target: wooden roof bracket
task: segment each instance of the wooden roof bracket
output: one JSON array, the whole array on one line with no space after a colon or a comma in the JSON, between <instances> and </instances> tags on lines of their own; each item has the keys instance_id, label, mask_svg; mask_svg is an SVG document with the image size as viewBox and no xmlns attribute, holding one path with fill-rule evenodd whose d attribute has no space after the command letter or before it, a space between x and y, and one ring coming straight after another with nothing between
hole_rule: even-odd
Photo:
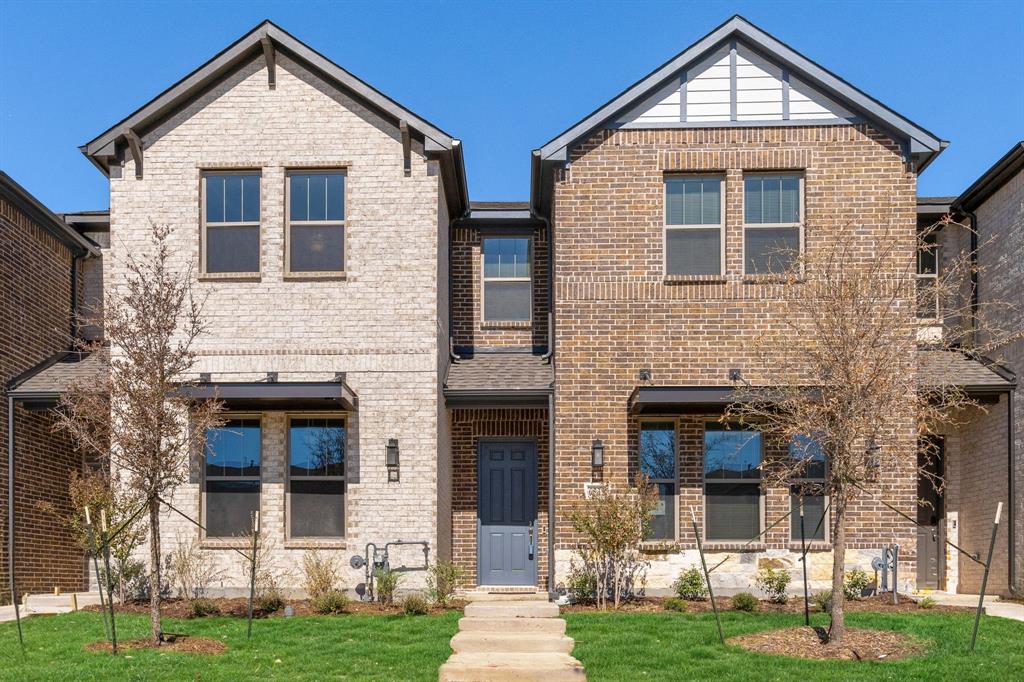
<instances>
[{"instance_id":1,"label":"wooden roof bracket","mask_svg":"<svg viewBox=\"0 0 1024 682\"><path fill-rule=\"evenodd\" d=\"M411 175L411 135L408 123L405 119L399 119L399 127L401 135L403 148L403 165L404 175L407 177Z\"/></svg>"},{"instance_id":2,"label":"wooden roof bracket","mask_svg":"<svg viewBox=\"0 0 1024 682\"><path fill-rule=\"evenodd\" d=\"M276 55L273 43L269 36L264 35L260 40L266 62L268 74L268 86L270 90L276 89Z\"/></svg>"},{"instance_id":3,"label":"wooden roof bracket","mask_svg":"<svg viewBox=\"0 0 1024 682\"><path fill-rule=\"evenodd\" d=\"M142 143L140 139L133 129L127 128L124 134L132 157L135 165L135 173L136 179L143 179L143 150Z\"/></svg>"}]
</instances>

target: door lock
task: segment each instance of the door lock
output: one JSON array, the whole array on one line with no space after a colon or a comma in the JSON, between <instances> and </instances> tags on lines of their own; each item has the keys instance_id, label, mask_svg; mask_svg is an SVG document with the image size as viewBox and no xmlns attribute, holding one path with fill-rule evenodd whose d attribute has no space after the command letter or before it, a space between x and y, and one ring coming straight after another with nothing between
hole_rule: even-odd
<instances>
[{"instance_id":1,"label":"door lock","mask_svg":"<svg viewBox=\"0 0 1024 682\"><path fill-rule=\"evenodd\" d=\"M532 560L534 557L534 524L535 523L531 522L528 528L528 540L529 538L528 551L529 556L528 558Z\"/></svg>"}]
</instances>

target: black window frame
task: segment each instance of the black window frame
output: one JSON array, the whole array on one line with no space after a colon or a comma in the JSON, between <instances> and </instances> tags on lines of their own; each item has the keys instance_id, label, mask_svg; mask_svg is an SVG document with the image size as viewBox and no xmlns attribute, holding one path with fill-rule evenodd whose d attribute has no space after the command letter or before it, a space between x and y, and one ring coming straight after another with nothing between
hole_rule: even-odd
<instances>
[{"instance_id":1,"label":"black window frame","mask_svg":"<svg viewBox=\"0 0 1024 682\"><path fill-rule=\"evenodd\" d=\"M673 491L671 495L673 501L672 505L671 534L666 537L645 536L644 541L653 543L662 542L674 542L678 540L679 534L679 499L680 495L679 470L680 437L678 420L666 417L651 416L643 418L638 421L637 434L637 462L639 472L646 476L644 469L644 460L642 451L643 445L642 433L645 425L655 424L664 425L671 425L673 436L673 476L669 478L648 478L649 483L657 487L659 499L661 498L660 485L671 485Z\"/></svg>"},{"instance_id":2,"label":"black window frame","mask_svg":"<svg viewBox=\"0 0 1024 682\"><path fill-rule=\"evenodd\" d=\"M292 278L332 278L343 277L346 273L348 257L348 234L349 192L348 169L343 167L326 167L322 168L294 168L286 170L285 175L284 209L285 221L284 276ZM312 175L333 175L342 177L342 216L341 220L327 218L326 210L324 220L292 220L292 179L297 176L310 176ZM342 260L340 270L292 270L293 227L309 227L340 228L342 237Z\"/></svg>"},{"instance_id":3,"label":"black window frame","mask_svg":"<svg viewBox=\"0 0 1024 682\"><path fill-rule=\"evenodd\" d=\"M757 477L707 478L707 433L712 432L729 432L754 434L759 440L759 466L764 464L765 447L763 434L755 429L746 429L738 424L723 424L716 422L705 422L703 426L701 444L702 450L701 467L703 516L703 531L706 541L717 544L742 544L761 538L765 525L765 497L763 489L763 477L757 468ZM712 537L709 530L708 484L715 485L749 486L757 489L757 532L753 537L736 538Z\"/></svg>"},{"instance_id":4,"label":"black window frame","mask_svg":"<svg viewBox=\"0 0 1024 682\"><path fill-rule=\"evenodd\" d=\"M285 422L286 439L285 456L285 536L287 541L306 542L320 542L343 541L347 538L348 510L347 460L348 456L349 422L347 413L342 412L298 412L286 414ZM292 451L292 422L299 420L323 420L340 421L344 434L344 450L342 462L342 473L338 475L293 475L291 457ZM298 535L293 533L292 520L292 501L293 495L292 482L332 482L339 483L341 487L342 521L342 535Z\"/></svg>"},{"instance_id":5,"label":"black window frame","mask_svg":"<svg viewBox=\"0 0 1024 682\"><path fill-rule=\"evenodd\" d=\"M262 274L262 222L264 212L262 202L262 170L257 168L238 168L233 169L201 170L200 178L200 275L209 278L234 278L257 277ZM245 177L256 176L259 195L257 202L258 215L255 221L244 219L244 193L242 198L243 206L242 220L237 221L208 221L209 200L208 179L232 176ZM210 231L220 229L241 229L256 230L256 270L237 271L233 270L210 270L208 261L209 237Z\"/></svg>"},{"instance_id":6,"label":"black window frame","mask_svg":"<svg viewBox=\"0 0 1024 682\"><path fill-rule=\"evenodd\" d=\"M255 413L232 412L222 416L224 424L216 430L230 430L232 422L245 422L254 421L259 431L259 470L256 474L232 476L223 475L217 476L208 474L209 463L207 453L210 447L207 441L201 461L201 513L202 533L203 539L218 540L230 540L245 536L245 534L228 535L210 534L209 529L211 525L209 517L209 484L220 482L250 482L255 481L257 485L257 500L256 511L260 512L262 508L262 482L264 450L263 446L264 426L261 414ZM206 437L209 441L209 430Z\"/></svg>"}]
</instances>

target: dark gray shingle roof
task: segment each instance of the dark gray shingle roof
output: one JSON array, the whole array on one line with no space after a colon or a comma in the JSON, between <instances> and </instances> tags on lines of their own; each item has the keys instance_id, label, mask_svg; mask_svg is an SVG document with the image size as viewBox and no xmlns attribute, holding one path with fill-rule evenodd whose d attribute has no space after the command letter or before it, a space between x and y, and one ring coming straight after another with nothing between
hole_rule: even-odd
<instances>
[{"instance_id":1,"label":"dark gray shingle roof","mask_svg":"<svg viewBox=\"0 0 1024 682\"><path fill-rule=\"evenodd\" d=\"M966 388L1004 389L1012 386L1014 382L1009 378L1013 375L1001 367L999 373L981 361L954 350L919 350L918 355L918 383L922 386L954 386Z\"/></svg>"},{"instance_id":2,"label":"dark gray shingle roof","mask_svg":"<svg viewBox=\"0 0 1024 682\"><path fill-rule=\"evenodd\" d=\"M86 354L75 352L68 352L51 359L41 365L39 369L20 381L11 389L10 394L20 400L56 398L68 390L71 385L78 381L88 381L99 376L105 371L106 365L104 360L105 352Z\"/></svg>"},{"instance_id":3,"label":"dark gray shingle roof","mask_svg":"<svg viewBox=\"0 0 1024 682\"><path fill-rule=\"evenodd\" d=\"M445 384L446 389L459 391L480 390L548 390L553 382L552 364L541 355L518 352L480 352L453 362L449 369Z\"/></svg>"}]
</instances>

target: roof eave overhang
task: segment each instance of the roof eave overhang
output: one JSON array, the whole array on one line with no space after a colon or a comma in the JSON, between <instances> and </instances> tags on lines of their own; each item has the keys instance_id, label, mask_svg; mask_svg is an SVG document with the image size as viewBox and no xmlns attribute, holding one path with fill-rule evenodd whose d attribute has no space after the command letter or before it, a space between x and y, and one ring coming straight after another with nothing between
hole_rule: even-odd
<instances>
[{"instance_id":1,"label":"roof eave overhang","mask_svg":"<svg viewBox=\"0 0 1024 682\"><path fill-rule=\"evenodd\" d=\"M516 407L547 407L549 398L553 393L552 389L503 389L445 389L444 394L447 408L493 408Z\"/></svg>"},{"instance_id":2,"label":"roof eave overhang","mask_svg":"<svg viewBox=\"0 0 1024 682\"><path fill-rule=\"evenodd\" d=\"M541 147L538 153L542 161L568 161L568 149L578 141L623 113L634 103L659 87L688 65L704 56L726 40L736 38L755 50L782 61L799 77L847 105L904 144L919 173L925 169L948 144L933 134L890 109L739 16L734 16L675 57L573 126ZM756 126L758 122L750 122L750 126Z\"/></svg>"},{"instance_id":3,"label":"roof eave overhang","mask_svg":"<svg viewBox=\"0 0 1024 682\"><path fill-rule=\"evenodd\" d=\"M41 226L64 244L77 256L99 256L101 252L98 246L75 230L12 178L4 172L0 171L0 193L19 210Z\"/></svg>"},{"instance_id":4,"label":"roof eave overhang","mask_svg":"<svg viewBox=\"0 0 1024 682\"><path fill-rule=\"evenodd\" d=\"M1015 175L1024 169L1024 140L1016 144L953 202L952 209L959 212L968 212L972 211Z\"/></svg>"}]
</instances>

